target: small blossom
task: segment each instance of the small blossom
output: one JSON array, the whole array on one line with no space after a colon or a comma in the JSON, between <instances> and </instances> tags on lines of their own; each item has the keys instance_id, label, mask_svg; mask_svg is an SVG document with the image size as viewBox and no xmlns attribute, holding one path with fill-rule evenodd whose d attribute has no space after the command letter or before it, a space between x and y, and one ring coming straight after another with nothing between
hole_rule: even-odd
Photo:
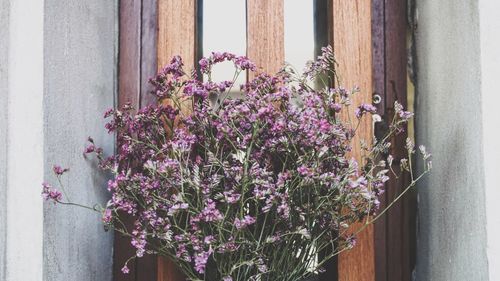
<instances>
[{"instance_id":1,"label":"small blossom","mask_svg":"<svg viewBox=\"0 0 500 281\"><path fill-rule=\"evenodd\" d=\"M55 189L50 185L47 183L42 183L43 188L42 193L42 197L46 200L53 200L54 202L55 203L62 200L62 193Z\"/></svg>"},{"instance_id":2,"label":"small blossom","mask_svg":"<svg viewBox=\"0 0 500 281\"><path fill-rule=\"evenodd\" d=\"M62 168L62 167L58 165L54 165L53 168L54 173L57 175L61 175L68 171L70 170L67 168Z\"/></svg>"},{"instance_id":3,"label":"small blossom","mask_svg":"<svg viewBox=\"0 0 500 281\"><path fill-rule=\"evenodd\" d=\"M124 265L121 270L123 274L128 274L130 271L127 265Z\"/></svg>"},{"instance_id":4,"label":"small blossom","mask_svg":"<svg viewBox=\"0 0 500 281\"><path fill-rule=\"evenodd\" d=\"M314 174L314 172L309 168L304 165L303 165L299 167L298 166L297 171L298 171L300 175L305 176L313 176Z\"/></svg>"},{"instance_id":5,"label":"small blossom","mask_svg":"<svg viewBox=\"0 0 500 281\"><path fill-rule=\"evenodd\" d=\"M240 219L236 218L234 222L234 224L237 229L241 229L246 227L246 226L254 224L256 220L252 217L248 215L247 215L243 217L245 218Z\"/></svg>"},{"instance_id":6,"label":"small blossom","mask_svg":"<svg viewBox=\"0 0 500 281\"><path fill-rule=\"evenodd\" d=\"M110 209L106 209L103 214L102 220L104 224L110 224L112 221L112 211Z\"/></svg>"},{"instance_id":7,"label":"small blossom","mask_svg":"<svg viewBox=\"0 0 500 281\"><path fill-rule=\"evenodd\" d=\"M210 250L208 251L204 251L195 255L194 260L195 265L195 269L198 273L202 274L205 273L205 270L208 259L212 253L212 251Z\"/></svg>"},{"instance_id":8,"label":"small blossom","mask_svg":"<svg viewBox=\"0 0 500 281\"><path fill-rule=\"evenodd\" d=\"M372 113L372 114L376 113L376 107L370 104L366 104L362 103L355 111L355 115L357 118L361 118L365 113Z\"/></svg>"}]
</instances>

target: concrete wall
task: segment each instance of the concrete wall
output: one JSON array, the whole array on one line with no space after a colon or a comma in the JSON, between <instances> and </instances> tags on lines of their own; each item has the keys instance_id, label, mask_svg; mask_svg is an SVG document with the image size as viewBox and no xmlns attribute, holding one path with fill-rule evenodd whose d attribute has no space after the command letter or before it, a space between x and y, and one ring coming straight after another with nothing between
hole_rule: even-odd
<instances>
[{"instance_id":1,"label":"concrete wall","mask_svg":"<svg viewBox=\"0 0 500 281\"><path fill-rule=\"evenodd\" d=\"M114 106L116 90L117 30L117 1L88 0L84 1L30 0L1 0L0 13L0 238L0 281L35 280L65 281L112 280L112 234L104 232L99 215L86 210L43 203L40 193L42 180L56 184L52 171L52 164L60 164L72 170L63 180L71 201L84 204L105 203L108 195L105 190L107 176L97 171L95 160L84 160L82 153L87 138L90 134L108 153L114 150L114 137L107 134L101 114L108 108Z\"/></svg>"},{"instance_id":2,"label":"concrete wall","mask_svg":"<svg viewBox=\"0 0 500 281\"><path fill-rule=\"evenodd\" d=\"M6 271L5 267L6 253L6 199L7 191L6 187L7 183L7 120L8 98L7 94L8 84L8 55L9 33L9 1L0 1L0 38L3 40L0 40L0 280L4 280Z\"/></svg>"},{"instance_id":3,"label":"concrete wall","mask_svg":"<svg viewBox=\"0 0 500 281\"><path fill-rule=\"evenodd\" d=\"M481 58L480 45L481 40L478 1L462 0L447 1L417 0L418 26L416 37L417 45L417 62L418 72L416 110L417 115L416 130L418 142L427 145L433 153L433 170L428 178L418 186L419 205L418 218L418 235L416 280L450 281L488 280L488 273L485 195L485 164L483 154L483 133L487 130L498 130L499 128L485 128L482 117L482 100L484 95L481 85ZM497 72L496 81L500 77Z\"/></svg>"},{"instance_id":4,"label":"concrete wall","mask_svg":"<svg viewBox=\"0 0 500 281\"><path fill-rule=\"evenodd\" d=\"M114 105L115 96L117 26L117 1L88 0L84 1L76 0L65 1L53 0L45 0L44 31L44 143L45 179L55 182L50 164L56 163L71 169L63 181L71 200L88 205L105 202L108 196L105 187L106 177L98 171L95 161L85 160L81 155L89 135L108 152L113 152L113 136L108 135L104 127L103 112ZM111 280L112 268L112 233L105 234L98 214L82 209L46 204L44 208L44 280Z\"/></svg>"}]
</instances>

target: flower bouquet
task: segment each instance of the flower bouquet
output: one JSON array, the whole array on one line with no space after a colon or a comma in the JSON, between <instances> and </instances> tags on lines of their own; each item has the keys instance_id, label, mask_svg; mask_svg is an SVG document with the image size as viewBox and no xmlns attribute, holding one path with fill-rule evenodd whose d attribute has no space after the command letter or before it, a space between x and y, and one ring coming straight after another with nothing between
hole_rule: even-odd
<instances>
[{"instance_id":1,"label":"flower bouquet","mask_svg":"<svg viewBox=\"0 0 500 281\"><path fill-rule=\"evenodd\" d=\"M355 246L356 235L383 214L387 209L379 210L379 197L384 191L384 182L401 172L410 172L410 184L399 197L430 169L430 156L421 145L420 152L424 166L419 175L414 175L412 158L416 154L413 143L407 142L407 159L401 160L401 171L393 171L392 158L388 153L391 138L403 130L412 114L396 104L396 112L384 139L361 143L361 157L354 159L351 153L358 127L364 119L377 112L372 104L363 104L351 109L351 99L359 90L330 87L338 80L335 74L336 63L331 48L327 47L316 60L307 65L304 74L298 74L289 66L275 75L260 74L241 87L242 98L228 96L238 76L247 71L256 71L256 66L245 57L226 53L215 53L199 61L199 73L185 73L181 57L175 57L152 81L157 103L137 110L128 105L119 110L111 109L105 113L108 132L116 134L118 147L115 155L107 157L90 137L85 153L94 153L101 168L114 174L107 187L112 197L106 206L89 208L101 213L104 225L128 237L136 250L133 260L150 253L171 258L184 273L188 280L229 281L266 280L299 281L316 276L330 258ZM211 81L212 66L225 61L234 62L235 76L229 81ZM62 193L48 184L43 184L43 196L59 204L80 205L66 200ZM125 216L133 217L135 223L130 228L123 223ZM59 178L66 170L56 166L53 170ZM357 230L350 227L355 223L360 226ZM122 272L129 272L125 263Z\"/></svg>"}]
</instances>

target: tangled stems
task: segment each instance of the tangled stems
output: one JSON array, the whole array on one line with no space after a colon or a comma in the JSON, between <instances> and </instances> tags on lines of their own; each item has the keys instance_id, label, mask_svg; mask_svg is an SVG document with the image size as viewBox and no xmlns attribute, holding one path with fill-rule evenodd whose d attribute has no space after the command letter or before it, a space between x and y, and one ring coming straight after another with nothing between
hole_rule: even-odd
<instances>
[{"instance_id":1,"label":"tangled stems","mask_svg":"<svg viewBox=\"0 0 500 281\"><path fill-rule=\"evenodd\" d=\"M215 53L200 61L200 72L204 75L206 82L186 74L180 57L176 57L151 81L155 88L154 92L159 104L135 110L128 105L120 110L109 110L104 114L109 120L105 127L117 136L118 149L115 155L106 158L91 138L85 152L95 154L101 168L111 172L115 177L107 184L112 199L101 210L104 224L130 238L136 253L131 259L140 258L146 254L155 254L172 258L190 280L221 280L225 281L270 280L296 281L317 274L328 259L354 246L356 235L383 214L388 209L379 210L379 198L389 177L397 175L392 166L393 157L389 155L390 139L403 130L411 114L395 103L396 113L385 138L361 146L364 154L358 162L350 156L359 124L376 111L371 104L362 104L351 110L351 97L358 93L359 89L332 88L328 85L335 77L335 62L331 48L325 48L323 54L310 64L303 75L284 69L274 76L262 74L240 87L244 98L235 98L228 95L239 75L257 67L245 57L226 53ZM407 142L408 159L400 159L404 173L410 173L411 183L397 199L401 198L430 168L429 154L421 147L420 152L427 165L423 173L415 177L411 165L416 152L412 143ZM211 81L211 66L224 61L232 61L235 66L235 74L230 81ZM43 197L61 203L63 195L46 183ZM134 218L134 225L128 228L122 223L124 215ZM357 223L363 224L357 231L350 227ZM188 105L192 107L190 112L181 110ZM214 105L210 101L218 97L218 103ZM125 265L123 273L129 272Z\"/></svg>"}]
</instances>

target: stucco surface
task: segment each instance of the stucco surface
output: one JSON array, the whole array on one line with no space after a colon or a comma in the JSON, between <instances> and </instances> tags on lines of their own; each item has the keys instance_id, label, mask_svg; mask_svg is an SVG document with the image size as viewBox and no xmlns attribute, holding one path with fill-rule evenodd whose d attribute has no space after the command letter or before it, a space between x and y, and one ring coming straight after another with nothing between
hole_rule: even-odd
<instances>
[{"instance_id":1,"label":"stucco surface","mask_svg":"<svg viewBox=\"0 0 500 281\"><path fill-rule=\"evenodd\" d=\"M9 27L9 1L0 1L0 280L5 280L6 236L6 218L7 170L7 116L8 96L7 92L8 88L8 61Z\"/></svg>"},{"instance_id":2,"label":"stucco surface","mask_svg":"<svg viewBox=\"0 0 500 281\"><path fill-rule=\"evenodd\" d=\"M92 136L97 144L101 146L108 152L113 152L114 137L106 133L102 116L106 109L114 106L116 87L115 79L116 75L117 13L117 1L88 0L84 1L72 0L67 1L45 0L44 32L44 143L45 179L50 182L56 182L52 172L52 164L59 164L71 170L62 180L71 201L91 206L95 203L104 204L108 196L105 190L107 177L97 169L95 158L83 159L82 154L88 136ZM104 232L99 215L88 210L71 207L44 204L44 261L43 268L44 280L65 281L112 280L112 234Z\"/></svg>"},{"instance_id":3,"label":"stucco surface","mask_svg":"<svg viewBox=\"0 0 500 281\"><path fill-rule=\"evenodd\" d=\"M445 1L417 0L418 26L416 37L418 77L416 105L416 135L419 143L427 144L433 154L433 169L429 177L418 185L419 210L418 215L418 235L416 280L450 281L488 280L488 263L486 253L486 232L484 174L482 140L480 43L478 1L464 0Z\"/></svg>"}]
</instances>

